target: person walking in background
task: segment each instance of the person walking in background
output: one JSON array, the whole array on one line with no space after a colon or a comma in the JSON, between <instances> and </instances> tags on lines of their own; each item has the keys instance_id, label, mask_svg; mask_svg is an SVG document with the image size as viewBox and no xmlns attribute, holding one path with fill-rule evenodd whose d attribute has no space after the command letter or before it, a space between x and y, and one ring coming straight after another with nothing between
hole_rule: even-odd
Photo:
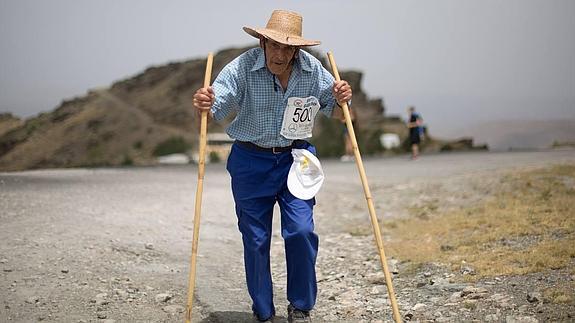
<instances>
[{"instance_id":1,"label":"person walking in background","mask_svg":"<svg viewBox=\"0 0 575 323\"><path fill-rule=\"evenodd\" d=\"M288 176L294 160L292 149L303 149L315 154L315 147L304 139L312 137L313 121L319 111L329 116L336 105L351 101L352 89L346 81L336 81L315 57L304 51L299 47L318 45L319 41L303 39L302 34L302 16L296 13L282 10L274 10L265 28L243 27L245 32L259 40L259 47L248 50L226 65L210 87L198 89L193 98L194 107L202 111L210 111L210 116L219 121L234 111L236 116L226 129L229 136L235 139L227 163L235 203L239 229L242 234L246 278L249 294L253 301L252 310L256 319L260 321L272 321L275 312L270 264L270 248L274 205L278 202L281 213L281 230L285 243L287 274L288 322L311 322L310 312L316 303L317 285L315 268L319 239L314 232L313 209L315 198L302 199L289 189Z\"/></svg>"},{"instance_id":2,"label":"person walking in background","mask_svg":"<svg viewBox=\"0 0 575 323\"><path fill-rule=\"evenodd\" d=\"M342 110L338 108L334 113L340 120L342 124L343 130L344 144L345 150L344 155L341 156L340 160L343 162L349 162L354 160L354 154L352 141L347 128L345 117ZM349 109L350 117L352 121L352 125L356 134L357 134L357 125L355 113L355 109Z\"/></svg>"},{"instance_id":3,"label":"person walking in background","mask_svg":"<svg viewBox=\"0 0 575 323\"><path fill-rule=\"evenodd\" d=\"M423 129L423 121L421 117L415 110L415 106L410 106L408 109L409 116L407 125L409 130L409 140L411 147L411 154L412 152L411 158L414 160L418 158L419 152L419 146L421 141Z\"/></svg>"}]
</instances>

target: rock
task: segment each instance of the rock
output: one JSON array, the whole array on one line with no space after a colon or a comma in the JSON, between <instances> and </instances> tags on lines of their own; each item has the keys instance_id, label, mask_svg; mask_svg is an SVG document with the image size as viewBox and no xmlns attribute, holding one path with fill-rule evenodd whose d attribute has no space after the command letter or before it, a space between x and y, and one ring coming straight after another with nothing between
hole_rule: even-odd
<instances>
[{"instance_id":1,"label":"rock","mask_svg":"<svg viewBox=\"0 0 575 323\"><path fill-rule=\"evenodd\" d=\"M155 297L155 301L159 303L164 302L166 302L170 300L173 296L172 294L164 293L160 293L162 294L157 294Z\"/></svg>"},{"instance_id":2,"label":"rock","mask_svg":"<svg viewBox=\"0 0 575 323\"><path fill-rule=\"evenodd\" d=\"M164 307L161 309L167 313L172 314L184 313L185 309L183 306L178 305L169 305Z\"/></svg>"},{"instance_id":3,"label":"rock","mask_svg":"<svg viewBox=\"0 0 575 323\"><path fill-rule=\"evenodd\" d=\"M60 272L65 273L69 273L69 269L68 268L64 268L60 270L62 271Z\"/></svg>"},{"instance_id":4,"label":"rock","mask_svg":"<svg viewBox=\"0 0 575 323\"><path fill-rule=\"evenodd\" d=\"M153 250L154 249L154 245L151 243L146 243L145 245L145 249L149 250Z\"/></svg>"},{"instance_id":5,"label":"rock","mask_svg":"<svg viewBox=\"0 0 575 323\"><path fill-rule=\"evenodd\" d=\"M385 285L375 285L377 286L373 286L370 291L370 294L373 295L385 294L387 291L387 289Z\"/></svg>"},{"instance_id":6,"label":"rock","mask_svg":"<svg viewBox=\"0 0 575 323\"><path fill-rule=\"evenodd\" d=\"M479 288L471 286L467 286L469 287L464 288L461 294L462 297L470 299L476 299L485 298L487 295L488 291L484 288Z\"/></svg>"},{"instance_id":7,"label":"rock","mask_svg":"<svg viewBox=\"0 0 575 323\"><path fill-rule=\"evenodd\" d=\"M96 303L97 306L105 305L109 304L109 300L106 298L109 296L105 293L100 293L95 296L95 299L92 300L92 303Z\"/></svg>"},{"instance_id":8,"label":"rock","mask_svg":"<svg viewBox=\"0 0 575 323\"><path fill-rule=\"evenodd\" d=\"M529 305L523 305L518 308L519 313L525 313L529 311Z\"/></svg>"},{"instance_id":9,"label":"rock","mask_svg":"<svg viewBox=\"0 0 575 323\"><path fill-rule=\"evenodd\" d=\"M466 275L476 275L476 271L475 268L468 264L464 262L462 262L460 269L461 274Z\"/></svg>"},{"instance_id":10,"label":"rock","mask_svg":"<svg viewBox=\"0 0 575 323\"><path fill-rule=\"evenodd\" d=\"M426 310L424 309L428 306L422 303L419 303L415 305L411 308L411 310L416 312Z\"/></svg>"},{"instance_id":11,"label":"rock","mask_svg":"<svg viewBox=\"0 0 575 323\"><path fill-rule=\"evenodd\" d=\"M538 292L530 292L527 294L527 298L528 302L532 303L539 302L542 300L542 297L540 293Z\"/></svg>"},{"instance_id":12,"label":"rock","mask_svg":"<svg viewBox=\"0 0 575 323\"><path fill-rule=\"evenodd\" d=\"M499 316L495 314L489 314L485 316L484 319L485 322L498 322L499 320Z\"/></svg>"},{"instance_id":13,"label":"rock","mask_svg":"<svg viewBox=\"0 0 575 323\"><path fill-rule=\"evenodd\" d=\"M449 298L449 302L452 303L457 303L457 302L461 301L462 297L462 292L454 292Z\"/></svg>"},{"instance_id":14,"label":"rock","mask_svg":"<svg viewBox=\"0 0 575 323\"><path fill-rule=\"evenodd\" d=\"M323 319L328 322L338 321L338 317L334 314L332 313L327 315L323 318Z\"/></svg>"},{"instance_id":15,"label":"rock","mask_svg":"<svg viewBox=\"0 0 575 323\"><path fill-rule=\"evenodd\" d=\"M107 317L107 315L103 313L98 313L97 316L98 319L106 319Z\"/></svg>"},{"instance_id":16,"label":"rock","mask_svg":"<svg viewBox=\"0 0 575 323\"><path fill-rule=\"evenodd\" d=\"M415 315L411 312L407 312L404 316L404 318L406 321L410 321L414 316Z\"/></svg>"},{"instance_id":17,"label":"rock","mask_svg":"<svg viewBox=\"0 0 575 323\"><path fill-rule=\"evenodd\" d=\"M28 297L25 301L26 303L31 304L35 304L39 302L39 297L37 296L30 296L32 297Z\"/></svg>"},{"instance_id":18,"label":"rock","mask_svg":"<svg viewBox=\"0 0 575 323\"><path fill-rule=\"evenodd\" d=\"M529 316L506 316L506 318L505 322L508 323L539 323L539 320L533 317Z\"/></svg>"},{"instance_id":19,"label":"rock","mask_svg":"<svg viewBox=\"0 0 575 323\"><path fill-rule=\"evenodd\" d=\"M397 259L393 259L393 258L388 261L388 268L390 273L394 274L398 274L399 272L398 265L399 261Z\"/></svg>"}]
</instances>

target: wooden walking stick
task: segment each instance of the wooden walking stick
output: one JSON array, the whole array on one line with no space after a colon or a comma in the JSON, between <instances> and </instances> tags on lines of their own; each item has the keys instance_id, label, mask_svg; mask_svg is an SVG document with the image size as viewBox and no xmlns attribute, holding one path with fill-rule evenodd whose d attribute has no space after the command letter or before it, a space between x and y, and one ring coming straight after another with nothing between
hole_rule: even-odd
<instances>
[{"instance_id":1,"label":"wooden walking stick","mask_svg":"<svg viewBox=\"0 0 575 323\"><path fill-rule=\"evenodd\" d=\"M194 295L196 270L196 265L198 246L202 198L204 174L205 168L205 151L207 138L207 123L208 111L202 111L201 115L200 129L199 148L198 175L197 188L195 202L195 210L192 249L192 253L190 263L190 268L187 305L186 318L186 323L190 323L192 318L192 311ZM205 88L209 86L210 84L212 70L213 54L209 53L207 58L207 62L203 86Z\"/></svg>"},{"instance_id":2,"label":"wooden walking stick","mask_svg":"<svg viewBox=\"0 0 575 323\"><path fill-rule=\"evenodd\" d=\"M369 211L374 234L382 266L383 267L388 294L390 299L393 313L393 317L396 322L401 322L401 318L396 300L391 278L388 267L384 250L382 238L371 195L362 161L354 131L347 102L341 105L343 111L349 136L352 142L355 159L362 183ZM328 52L327 54L334 76L337 81L340 81L340 76L333 56L331 52Z\"/></svg>"}]
</instances>

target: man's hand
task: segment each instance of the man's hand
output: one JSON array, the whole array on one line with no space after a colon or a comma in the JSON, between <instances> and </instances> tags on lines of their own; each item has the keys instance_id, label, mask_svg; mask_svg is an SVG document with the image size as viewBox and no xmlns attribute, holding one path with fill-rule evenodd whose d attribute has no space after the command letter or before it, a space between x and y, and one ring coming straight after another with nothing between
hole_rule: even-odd
<instances>
[{"instance_id":1,"label":"man's hand","mask_svg":"<svg viewBox=\"0 0 575 323\"><path fill-rule=\"evenodd\" d=\"M197 90L193 97L193 103L194 107L198 109L200 111L209 111L214 102L215 98L215 96L212 88L211 86L206 88L201 88Z\"/></svg>"},{"instance_id":2,"label":"man's hand","mask_svg":"<svg viewBox=\"0 0 575 323\"><path fill-rule=\"evenodd\" d=\"M332 92L337 101L340 106L348 102L352 99L352 91L351 87L346 81L343 80L334 82L332 90Z\"/></svg>"}]
</instances>

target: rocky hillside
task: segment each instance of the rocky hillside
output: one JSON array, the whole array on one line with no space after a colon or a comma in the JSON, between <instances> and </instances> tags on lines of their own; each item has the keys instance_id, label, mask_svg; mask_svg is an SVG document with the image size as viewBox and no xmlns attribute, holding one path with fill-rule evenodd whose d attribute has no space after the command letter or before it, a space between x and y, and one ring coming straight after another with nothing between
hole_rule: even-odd
<instances>
[{"instance_id":1,"label":"rocky hillside","mask_svg":"<svg viewBox=\"0 0 575 323\"><path fill-rule=\"evenodd\" d=\"M170 153L192 151L196 145L198 134L198 123L196 114L190 105L193 92L202 85L206 58L202 58L151 67L137 75L113 84L108 88L90 90L86 95L63 101L55 110L23 121L6 114L0 116L0 170L7 171L39 168L120 165L155 165L157 156ZM382 149L379 143L379 135L385 131L399 132L401 139L406 139L407 129L403 121L398 118L385 118L382 99L370 99L361 88L362 73L345 71L340 74L353 85L354 91L353 106L357 113L358 125L357 135L362 153L369 154L379 153ZM343 153L342 124L337 120L323 118L317 121L316 133L313 140L322 156L337 156ZM229 62L248 48L222 50L214 56L213 77ZM212 122L209 127L209 132L222 132L225 125ZM445 143L434 142L434 150L441 150ZM327 60L320 56L325 66Z\"/></svg>"}]
</instances>

